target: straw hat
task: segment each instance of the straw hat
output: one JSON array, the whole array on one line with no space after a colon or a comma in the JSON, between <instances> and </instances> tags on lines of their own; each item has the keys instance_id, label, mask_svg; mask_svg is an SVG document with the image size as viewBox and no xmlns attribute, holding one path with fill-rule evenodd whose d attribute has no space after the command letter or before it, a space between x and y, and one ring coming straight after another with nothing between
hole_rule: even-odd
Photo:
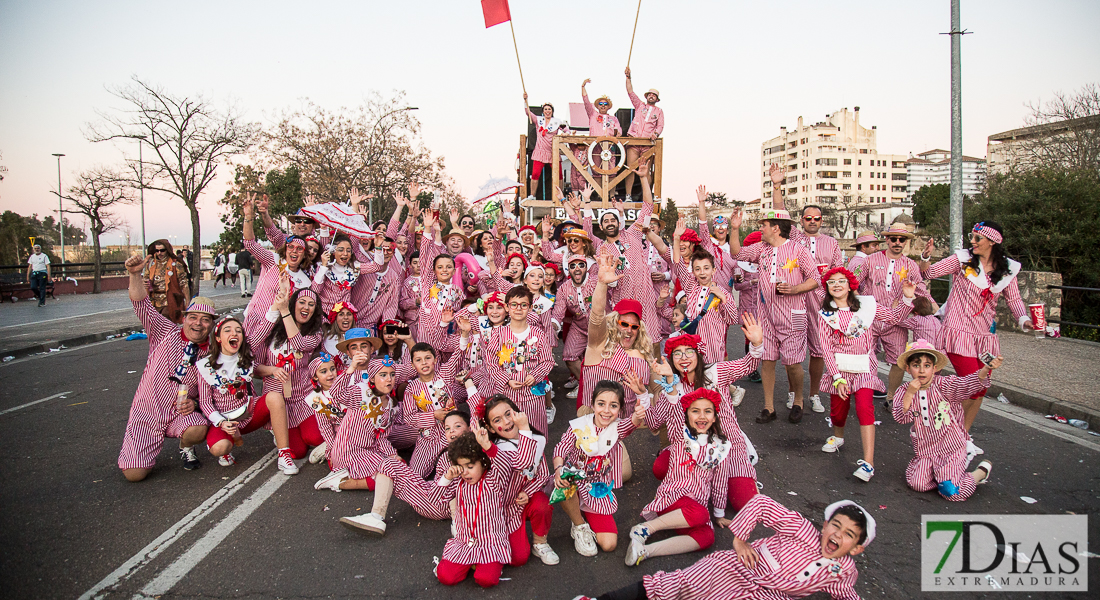
<instances>
[{"instance_id":1,"label":"straw hat","mask_svg":"<svg viewBox=\"0 0 1100 600\"><path fill-rule=\"evenodd\" d=\"M456 236L462 239L464 246L469 245L469 239L459 229L453 229L446 234L442 238L445 245L449 238Z\"/></svg>"},{"instance_id":2,"label":"straw hat","mask_svg":"<svg viewBox=\"0 0 1100 600\"><path fill-rule=\"evenodd\" d=\"M779 220L784 220L793 222L795 221L787 210L779 209L769 209L761 213L760 219L761 221L770 220L774 221Z\"/></svg>"},{"instance_id":3,"label":"straw hat","mask_svg":"<svg viewBox=\"0 0 1100 600\"><path fill-rule=\"evenodd\" d=\"M865 230L860 232L859 232L855 240L850 247L852 249L857 249L862 245L868 243L881 243L882 240L871 230Z\"/></svg>"},{"instance_id":4,"label":"straw hat","mask_svg":"<svg viewBox=\"0 0 1100 600\"><path fill-rule=\"evenodd\" d=\"M654 88L650 88L643 97L648 95L649 94L653 94L657 96L659 102L660 100L660 94L658 90Z\"/></svg>"},{"instance_id":5,"label":"straw hat","mask_svg":"<svg viewBox=\"0 0 1100 600\"><path fill-rule=\"evenodd\" d=\"M214 309L214 303L210 298L199 296L197 296L192 299L186 310L182 311L183 314L190 313L199 313L206 314L212 317L218 316Z\"/></svg>"},{"instance_id":6,"label":"straw hat","mask_svg":"<svg viewBox=\"0 0 1100 600\"><path fill-rule=\"evenodd\" d=\"M927 341L922 339L918 339L907 345L906 350L898 357L897 366L903 370L907 368L907 361L912 355L921 353L932 354L935 358L935 363L934 368L937 372L949 364L949 359L944 353L936 349L933 343Z\"/></svg>"},{"instance_id":7,"label":"straw hat","mask_svg":"<svg viewBox=\"0 0 1100 600\"><path fill-rule=\"evenodd\" d=\"M906 224L902 223L895 223L882 233L882 240L883 242L887 236L902 236L908 239L913 239L917 236L911 232Z\"/></svg>"}]
</instances>

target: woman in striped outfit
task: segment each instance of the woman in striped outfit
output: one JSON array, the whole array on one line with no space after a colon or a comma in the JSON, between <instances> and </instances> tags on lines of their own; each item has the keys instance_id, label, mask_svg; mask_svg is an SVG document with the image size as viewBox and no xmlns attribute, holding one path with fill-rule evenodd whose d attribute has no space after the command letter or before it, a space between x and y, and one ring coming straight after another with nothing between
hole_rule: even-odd
<instances>
[{"instance_id":1,"label":"woman in striped outfit","mask_svg":"<svg viewBox=\"0 0 1100 600\"><path fill-rule=\"evenodd\" d=\"M630 546L624 560L627 566L636 566L647 558L692 552L710 547L714 542L714 532L711 520L712 511L720 526L727 526L730 521L724 518L727 501L728 480L734 475L737 464L735 457L739 450L723 432L718 415L722 397L717 392L703 388L682 396L670 397L664 394L646 410L646 418L651 430L659 427L658 423L667 424L672 452L671 470L658 487L655 499L641 511L646 520L630 529ZM633 387L643 403L649 404L649 394L634 377L628 377L628 385ZM650 544L646 543L652 534L667 529L675 530L676 536Z\"/></svg>"},{"instance_id":2,"label":"woman in striped outfit","mask_svg":"<svg viewBox=\"0 0 1100 600\"><path fill-rule=\"evenodd\" d=\"M432 238L439 233L436 229L437 223L433 214L429 212L424 215L425 232L420 251L421 270L420 289L420 307L418 313L418 341L426 343L434 347L441 347L448 327L442 323L444 313L460 310L465 293L452 282L455 266L453 256L439 253L443 246Z\"/></svg>"},{"instance_id":3,"label":"woman in striped outfit","mask_svg":"<svg viewBox=\"0 0 1100 600\"><path fill-rule=\"evenodd\" d=\"M323 333L322 320L315 292L309 289L300 289L290 294L290 281L284 276L270 308L266 313L246 320L245 331L254 357L261 367L257 367L257 373L263 377L264 390L281 390L286 403L289 429L289 447L294 458L299 459L306 457L307 446L318 446L325 441L318 428L314 411L306 399L312 388L308 367L310 356L320 344Z\"/></svg>"},{"instance_id":4,"label":"woman in striped outfit","mask_svg":"<svg viewBox=\"0 0 1100 600\"><path fill-rule=\"evenodd\" d=\"M873 325L880 322L882 328L887 328L903 320L912 310L916 286L906 279L902 283L903 301L895 308L878 304L874 295L857 295L859 282L853 273L842 267L835 267L822 275L827 292L821 291L812 292L820 303L819 318L810 320L818 329L818 338L823 341L825 370L820 382L821 389L831 389L830 402L830 418L833 428L833 433L822 448L823 452L834 453L844 445L844 428L851 403L855 404L863 449L863 459L857 461L857 469L852 475L868 483L874 474L875 421L873 392L886 390L878 374Z\"/></svg>"},{"instance_id":5,"label":"woman in striped outfit","mask_svg":"<svg viewBox=\"0 0 1100 600\"><path fill-rule=\"evenodd\" d=\"M572 523L570 534L574 538L576 551L583 556L595 556L600 548L609 553L616 549L618 530L614 518L618 505L613 489L620 488L623 482L624 446L620 441L645 422L645 406L638 402L629 420L619 418L625 394L623 386L616 381L604 380L591 387L593 412L573 419L554 450L555 487L567 491L565 500L560 503ZM574 482L562 477L564 467L582 473L582 479Z\"/></svg>"},{"instance_id":6,"label":"woman in striped outfit","mask_svg":"<svg viewBox=\"0 0 1100 600\"><path fill-rule=\"evenodd\" d=\"M503 564L511 560L508 525L504 506L509 500L504 496L513 470L531 468L535 462L535 441L521 434L518 439L518 452L503 451L490 441L488 431L473 420L470 432L459 437L448 447L448 454L453 465L439 481L443 491L441 503L446 503L455 498L455 535L446 543L436 573L439 581L445 585L456 585L466 578L471 567L477 567L474 576L475 582L482 587L491 587L499 582ZM529 429L523 413L516 413L516 424L521 431Z\"/></svg>"},{"instance_id":7,"label":"woman in striped outfit","mask_svg":"<svg viewBox=\"0 0 1100 600\"><path fill-rule=\"evenodd\" d=\"M381 268L381 250L377 249L372 253L376 259L359 263L355 258L351 239L347 235L340 234L335 237L332 248L323 252L320 258L320 266L313 275L312 289L319 294L322 313L327 316L335 304L345 302L351 298L353 287L357 285L363 275L377 273ZM383 234L379 234L375 244L381 244Z\"/></svg>"},{"instance_id":8,"label":"woman in striped outfit","mask_svg":"<svg viewBox=\"0 0 1100 600\"><path fill-rule=\"evenodd\" d=\"M550 238L550 218L548 214L543 220L542 253L547 261L566 267L577 257L584 259L594 278L596 274L595 250L592 241L583 228L572 228L561 233L565 243L561 248L555 248Z\"/></svg>"},{"instance_id":9,"label":"woman in striped outfit","mask_svg":"<svg viewBox=\"0 0 1100 600\"><path fill-rule=\"evenodd\" d=\"M309 288L312 283L311 277L304 269L307 265L307 247L304 239L296 236L287 237L285 243L280 247L278 256L257 242L254 231L255 209L255 193L250 193L247 200L242 204L243 216L243 231L244 247L263 266L260 275L255 285L253 296L246 310L246 333L252 320L263 320L263 311L270 307L280 285L280 279L285 275L290 280L291 286L290 291Z\"/></svg>"},{"instance_id":10,"label":"woman in striped outfit","mask_svg":"<svg viewBox=\"0 0 1100 600\"><path fill-rule=\"evenodd\" d=\"M1003 245L1003 228L995 222L985 221L974 225L970 234L971 248L958 250L929 267L928 262L934 248L932 239L928 240L922 259L921 268L928 280L955 274L945 309L946 314L935 345L946 353L956 373L961 377L979 371L983 364L978 357L985 353L995 356L1000 352L996 329L996 307L1003 296L1019 326L1026 331L1033 329L1033 324L1021 299L1016 277L1021 268L1020 263L1006 256ZM964 427L968 435L985 395L985 390L979 390L969 399L963 402L964 416ZM973 455L983 453L970 438L967 450Z\"/></svg>"},{"instance_id":11,"label":"woman in striped outfit","mask_svg":"<svg viewBox=\"0 0 1100 600\"><path fill-rule=\"evenodd\" d=\"M213 426L207 431L206 440L210 453L219 458L220 466L232 466L236 462L231 452L235 445L243 445L242 436L270 423L279 455L278 466L286 475L293 475L299 471L290 458L286 407L282 395L273 389L262 396L250 395L254 366L250 349L246 342L242 325L236 318L229 317L220 321L214 328L211 339L212 345L210 356L197 363L199 401L200 409Z\"/></svg>"},{"instance_id":12,"label":"woman in striped outfit","mask_svg":"<svg viewBox=\"0 0 1100 600\"><path fill-rule=\"evenodd\" d=\"M512 554L511 566L520 566L527 563L532 552L545 564L556 565L560 559L547 542L553 512L547 494L543 491L550 481L550 474L544 455L547 440L543 433L532 428L521 432L517 417L521 410L505 396L496 395L485 401L471 384L467 386L470 410L481 420L481 424L488 429L491 441L501 450L518 453L520 435L531 438L536 444L534 465L527 469L513 471L506 487L504 509L511 534L509 538ZM533 544L528 546L525 525L528 520L532 525Z\"/></svg>"},{"instance_id":13,"label":"woman in striped outfit","mask_svg":"<svg viewBox=\"0 0 1100 600\"><path fill-rule=\"evenodd\" d=\"M866 510L850 500L839 501L826 507L821 532L803 515L786 508L767 496L757 495L728 525L734 535L734 549L712 553L688 568L669 572L660 571L636 583L598 597L577 596L575 600L732 600L801 598L821 591L838 600L858 600L860 595L853 589L859 573L852 558L861 553L875 539L877 526L874 519ZM760 523L774 531L773 535L748 543L751 533Z\"/></svg>"},{"instance_id":14,"label":"woman in striped outfit","mask_svg":"<svg viewBox=\"0 0 1100 600\"><path fill-rule=\"evenodd\" d=\"M517 404L532 421L532 427L540 431L547 431L548 419L545 398L549 385L547 377L555 365L549 335L537 326L532 326L528 319L532 304L532 293L525 287L515 287L504 296L510 320L506 325L494 328L485 347L484 375L488 380L488 390L490 394L503 394Z\"/></svg>"},{"instance_id":15,"label":"woman in striped outfit","mask_svg":"<svg viewBox=\"0 0 1100 600\"><path fill-rule=\"evenodd\" d=\"M906 481L914 491L925 492L935 489L946 499L952 501L963 501L973 494L977 485L987 482L992 466L991 461L983 460L973 472L966 472L969 461L966 445L968 437L962 426L963 403L974 394L988 389L992 370L999 367L1004 360L998 355L976 372L965 376L942 376L935 373L948 364L948 358L927 341L917 340L899 357L898 365L908 371L913 379L906 387L897 389L892 408L895 420L902 424L912 423L910 434L915 455L906 468Z\"/></svg>"},{"instance_id":16,"label":"woman in striped outfit","mask_svg":"<svg viewBox=\"0 0 1100 600\"><path fill-rule=\"evenodd\" d=\"M349 358L338 350L337 346L344 338L345 333L354 327L358 310L349 300L335 303L327 312L325 332L320 349L333 357L337 371L343 371Z\"/></svg>"},{"instance_id":17,"label":"woman in striped outfit","mask_svg":"<svg viewBox=\"0 0 1100 600\"><path fill-rule=\"evenodd\" d=\"M755 449L739 425L734 407L739 404L745 392L740 388L733 388L738 391L731 394L731 384L758 367L762 349L762 327L752 315L743 315L742 333L751 343L749 354L740 359L709 364L702 360L702 340L698 335L682 334L670 339L666 345L668 361L657 364L656 373L664 378L657 381L665 391L661 392L672 401L701 389L710 389L719 394L721 401L717 408L719 421L733 448L733 469L728 479L726 496L734 510L740 510L756 492ZM654 475L659 479L664 479L672 463L671 446L660 452L653 465ZM646 421L659 427L664 423L659 414ZM670 436L674 427L669 425Z\"/></svg>"},{"instance_id":18,"label":"woman in striped outfit","mask_svg":"<svg viewBox=\"0 0 1100 600\"><path fill-rule=\"evenodd\" d=\"M334 356L324 351L320 351L319 355L309 362L309 370L313 389L306 399L316 414L318 428L325 442L310 452L309 459L310 464L316 464L327 458L328 450L335 447L336 432L346 411L343 406L332 398L331 389L337 377L342 370L338 367Z\"/></svg>"}]
</instances>

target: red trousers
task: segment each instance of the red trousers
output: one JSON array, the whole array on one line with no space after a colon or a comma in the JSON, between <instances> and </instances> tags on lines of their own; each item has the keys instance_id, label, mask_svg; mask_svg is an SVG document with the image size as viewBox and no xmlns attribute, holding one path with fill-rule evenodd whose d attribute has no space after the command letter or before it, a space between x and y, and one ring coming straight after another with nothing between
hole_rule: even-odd
<instances>
[{"instance_id":1,"label":"red trousers","mask_svg":"<svg viewBox=\"0 0 1100 600\"><path fill-rule=\"evenodd\" d=\"M958 377L964 377L980 370L985 365L976 357L963 356L958 354L946 353ZM984 398L987 390L983 390L970 397L973 399Z\"/></svg>"},{"instance_id":2,"label":"red trousers","mask_svg":"<svg viewBox=\"0 0 1100 600\"><path fill-rule=\"evenodd\" d=\"M689 496L683 496L667 508L658 513L663 515L679 509L690 527L673 530L679 535L686 535L694 539L699 545L701 550L712 546L715 538L714 531L710 524L710 515L707 509Z\"/></svg>"},{"instance_id":3,"label":"red trousers","mask_svg":"<svg viewBox=\"0 0 1100 600\"><path fill-rule=\"evenodd\" d=\"M833 425L839 427L843 427L847 419L852 399L854 398L857 417L860 426L875 425L873 391L869 388L861 388L849 394L849 398L842 398L835 394L831 394L830 418Z\"/></svg>"},{"instance_id":4,"label":"red trousers","mask_svg":"<svg viewBox=\"0 0 1100 600\"><path fill-rule=\"evenodd\" d=\"M728 505L737 512L757 493L756 481L747 477L733 477L728 480ZM652 467L654 475L658 480L663 480L667 474L669 467L670 451L666 449L659 453Z\"/></svg>"},{"instance_id":5,"label":"red trousers","mask_svg":"<svg viewBox=\"0 0 1100 600\"><path fill-rule=\"evenodd\" d=\"M445 585L456 585L466 579L469 570L472 565L462 565L446 560L441 560L436 571L438 580ZM484 588L492 587L498 584L502 571L502 564L498 562L478 564L474 574L474 579L477 584Z\"/></svg>"},{"instance_id":6,"label":"red trousers","mask_svg":"<svg viewBox=\"0 0 1100 600\"><path fill-rule=\"evenodd\" d=\"M266 400L266 394L257 399L254 407L252 416L248 423L244 427L239 430L242 435L249 433L262 427L270 421L270 415ZM212 426L207 430L206 440L208 447L211 448L220 441L224 440L233 441L233 437L226 433L218 427Z\"/></svg>"},{"instance_id":7,"label":"red trousers","mask_svg":"<svg viewBox=\"0 0 1100 600\"><path fill-rule=\"evenodd\" d=\"M533 160L532 163L532 172L531 179L536 182L539 181L544 167L547 164L539 161Z\"/></svg>"},{"instance_id":8,"label":"red trousers","mask_svg":"<svg viewBox=\"0 0 1100 600\"><path fill-rule=\"evenodd\" d=\"M291 453L295 459L300 459L305 457L309 447L315 447L321 445L325 441L318 427L316 420L316 415L311 415L298 426L289 429L289 446Z\"/></svg>"},{"instance_id":9,"label":"red trousers","mask_svg":"<svg viewBox=\"0 0 1100 600\"><path fill-rule=\"evenodd\" d=\"M614 515L607 515L596 513L587 512L582 510L582 515L594 533L612 533L617 534L618 530L614 519Z\"/></svg>"},{"instance_id":10,"label":"red trousers","mask_svg":"<svg viewBox=\"0 0 1100 600\"><path fill-rule=\"evenodd\" d=\"M552 511L548 497L545 492L539 491L529 497L529 502L524 506L523 519L519 527L509 536L512 555L510 566L520 566L526 564L530 556L531 550L526 533L526 522L530 521L533 535L541 537L547 536L551 525Z\"/></svg>"}]
</instances>

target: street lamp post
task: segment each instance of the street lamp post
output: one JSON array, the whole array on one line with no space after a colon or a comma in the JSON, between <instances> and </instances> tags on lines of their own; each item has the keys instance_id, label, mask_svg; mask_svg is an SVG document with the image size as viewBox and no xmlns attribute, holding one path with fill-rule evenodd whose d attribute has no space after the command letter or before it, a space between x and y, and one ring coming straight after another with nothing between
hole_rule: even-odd
<instances>
[{"instance_id":1,"label":"street lamp post","mask_svg":"<svg viewBox=\"0 0 1100 600\"><path fill-rule=\"evenodd\" d=\"M371 130L372 138L375 131L380 124L382 120L389 116L398 112L418 110L418 107L404 107L392 110L378 118ZM368 218L369 222L368 225L374 221L373 216L373 197L368 200Z\"/></svg>"},{"instance_id":2,"label":"street lamp post","mask_svg":"<svg viewBox=\"0 0 1100 600\"><path fill-rule=\"evenodd\" d=\"M61 181L61 177L60 158L66 155L65 154L59 153L54 153L53 156L57 157L58 171L58 185L59 207L59 235L61 254L60 254L62 265L65 264L65 251L63 224L63 205ZM62 276L64 276L64 267L62 267Z\"/></svg>"},{"instance_id":3,"label":"street lamp post","mask_svg":"<svg viewBox=\"0 0 1100 600\"><path fill-rule=\"evenodd\" d=\"M147 247L146 240L145 211L144 213L144 192L143 149L143 143L146 138L143 136L136 136L139 141L139 190L141 213L142 237L142 252L144 253Z\"/></svg>"}]
</instances>

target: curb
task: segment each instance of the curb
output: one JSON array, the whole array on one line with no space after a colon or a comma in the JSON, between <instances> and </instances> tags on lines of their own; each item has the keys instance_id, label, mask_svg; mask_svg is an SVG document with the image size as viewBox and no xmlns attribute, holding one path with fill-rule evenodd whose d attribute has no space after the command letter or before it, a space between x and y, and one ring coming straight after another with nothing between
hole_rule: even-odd
<instances>
[{"instance_id":1,"label":"curb","mask_svg":"<svg viewBox=\"0 0 1100 600\"><path fill-rule=\"evenodd\" d=\"M11 356L18 359L47 352L64 345L66 350L107 340L111 336L127 334L136 331L145 331L139 322L126 327L59 340L52 340L32 346L11 350L4 353L4 357Z\"/></svg>"}]
</instances>

